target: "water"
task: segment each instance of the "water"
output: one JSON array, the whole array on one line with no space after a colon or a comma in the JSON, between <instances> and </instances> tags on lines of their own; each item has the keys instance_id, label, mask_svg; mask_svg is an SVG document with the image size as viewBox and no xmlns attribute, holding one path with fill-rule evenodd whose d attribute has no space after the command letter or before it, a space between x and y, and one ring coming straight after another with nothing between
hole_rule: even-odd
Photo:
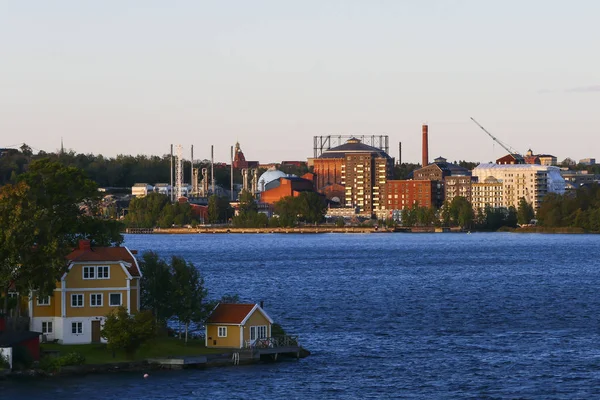
<instances>
[{"instance_id":1,"label":"water","mask_svg":"<svg viewBox=\"0 0 600 400\"><path fill-rule=\"evenodd\" d=\"M244 301L264 301L267 312L314 354L300 361L200 370L152 372L149 380L142 379L140 372L42 380L34 385L24 382L0 382L0 399L68 398L103 399L195 399L211 397L251 398L420 398L490 398L572 398L579 399L600 398L600 295L600 263L597 258L600 236L586 235L446 234L199 235L127 235L126 246L143 251L151 248L164 256L181 255L199 267L214 298L227 294L239 294Z\"/></svg>"}]
</instances>

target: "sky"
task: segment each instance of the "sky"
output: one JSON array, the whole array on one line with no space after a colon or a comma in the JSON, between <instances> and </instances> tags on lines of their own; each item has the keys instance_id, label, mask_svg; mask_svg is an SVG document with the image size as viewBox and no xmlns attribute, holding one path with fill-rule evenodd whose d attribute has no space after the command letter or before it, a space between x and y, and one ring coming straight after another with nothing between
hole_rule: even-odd
<instances>
[{"instance_id":1,"label":"sky","mask_svg":"<svg viewBox=\"0 0 600 400\"><path fill-rule=\"evenodd\" d=\"M268 162L303 160L313 155L313 135L389 135L391 156L398 157L398 142L402 142L403 162L421 162L421 124L429 124L429 158L443 156L449 160L490 161L507 153L470 120L471 116L502 141L521 152L548 153L563 158L600 157L600 30L598 1L373 0L234 1L168 0L0 0L0 148L26 143L36 150L56 151L64 140L65 149L114 157L119 154L167 154L171 144L181 144L187 154L193 144L195 159L210 158L210 145L214 145L216 161L228 161L231 146L238 140L247 159Z\"/></svg>"}]
</instances>

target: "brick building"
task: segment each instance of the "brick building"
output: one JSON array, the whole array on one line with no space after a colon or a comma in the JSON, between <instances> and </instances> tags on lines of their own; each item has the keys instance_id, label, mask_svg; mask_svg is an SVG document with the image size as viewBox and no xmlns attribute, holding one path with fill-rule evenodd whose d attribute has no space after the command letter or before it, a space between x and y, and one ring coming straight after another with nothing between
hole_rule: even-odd
<instances>
[{"instance_id":1,"label":"brick building","mask_svg":"<svg viewBox=\"0 0 600 400\"><path fill-rule=\"evenodd\" d=\"M260 202L262 203L273 204L285 197L291 196L296 197L302 192L315 192L313 182L307 179L289 176L287 177L282 177L276 180L270 182L265 186L265 190L260 193Z\"/></svg>"},{"instance_id":2,"label":"brick building","mask_svg":"<svg viewBox=\"0 0 600 400\"><path fill-rule=\"evenodd\" d=\"M409 209L416 205L429 208L433 206L437 206L437 201L438 193L440 189L438 181L426 180L388 180L385 185L384 190L384 199L385 209L390 211L397 210Z\"/></svg>"},{"instance_id":3,"label":"brick building","mask_svg":"<svg viewBox=\"0 0 600 400\"><path fill-rule=\"evenodd\" d=\"M318 191L325 194L328 199L338 198L345 207L358 208L361 214L370 216L378 209L382 207L381 198L381 191L386 181L392 178L394 160L381 149L364 144L359 140L354 138L349 140L344 144L325 151L322 155L313 160L314 172L317 176L316 183Z\"/></svg>"},{"instance_id":4,"label":"brick building","mask_svg":"<svg viewBox=\"0 0 600 400\"><path fill-rule=\"evenodd\" d=\"M470 176L460 176L446 176L444 179L444 195L445 201L450 202L456 197L460 196L466 198L470 203L472 200L472 183L477 182L477 178Z\"/></svg>"}]
</instances>

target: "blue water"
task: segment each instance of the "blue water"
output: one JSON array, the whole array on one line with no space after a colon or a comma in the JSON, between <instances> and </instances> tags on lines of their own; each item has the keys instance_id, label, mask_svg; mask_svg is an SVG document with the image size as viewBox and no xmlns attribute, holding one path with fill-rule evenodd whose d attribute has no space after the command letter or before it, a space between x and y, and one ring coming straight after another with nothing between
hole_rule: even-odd
<instances>
[{"instance_id":1,"label":"blue water","mask_svg":"<svg viewBox=\"0 0 600 400\"><path fill-rule=\"evenodd\" d=\"M45 380L38 382L0 381L0 399L60 398L113 399L294 398L396 398L443 399L470 398L581 399L600 398L600 264L598 257L600 235L478 234L444 234L198 235L139 235L126 237L126 246L142 251L152 249L167 257L174 254L184 256L201 270L212 297L238 293L243 300L264 301L267 312L314 354L300 361L199 370L153 372L145 381L138 372Z\"/></svg>"}]
</instances>

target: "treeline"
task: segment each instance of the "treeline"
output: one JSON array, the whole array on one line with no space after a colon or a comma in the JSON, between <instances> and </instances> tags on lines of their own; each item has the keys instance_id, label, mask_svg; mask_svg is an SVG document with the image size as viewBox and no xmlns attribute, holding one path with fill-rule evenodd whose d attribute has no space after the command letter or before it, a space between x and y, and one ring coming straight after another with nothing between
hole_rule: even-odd
<instances>
[{"instance_id":1,"label":"treeline","mask_svg":"<svg viewBox=\"0 0 600 400\"><path fill-rule=\"evenodd\" d=\"M573 193L562 195L551 193L545 196L539 209L537 215L538 225L550 228L573 227L581 228L587 231L600 232L600 188L597 183L587 187L581 187L576 190L574 196Z\"/></svg>"},{"instance_id":2,"label":"treeline","mask_svg":"<svg viewBox=\"0 0 600 400\"><path fill-rule=\"evenodd\" d=\"M35 155L31 148L25 144L19 149L5 149L0 157L0 186L8 183L15 182L17 177L26 171L32 161L45 158L58 162L66 166L76 167L84 171L89 178L97 183L98 187L130 187L137 183L170 183L170 154L149 156L143 155L119 155L113 158L100 155L77 153L73 151L50 153L40 151ZM222 164L216 164L214 170L216 184L226 187L230 185L231 172L229 167ZM308 171L308 167L299 167L291 165L280 168L283 172L300 176ZM191 182L191 164L189 160L183 162L184 182ZM241 173L239 169L234 171L234 183L242 183ZM195 165L198 169L208 168L210 173L210 165L206 160ZM259 175L266 170L259 169Z\"/></svg>"},{"instance_id":3,"label":"treeline","mask_svg":"<svg viewBox=\"0 0 600 400\"><path fill-rule=\"evenodd\" d=\"M240 200L238 214L232 218L232 224L236 227L253 228L276 227L293 227L300 223L313 224L323 222L327 207L325 199L317 193L311 192L302 192L297 197L289 196L283 198L274 204L274 209L275 215L269 219L266 214L259 212L258 207L252 194L244 191L240 195Z\"/></svg>"},{"instance_id":4,"label":"treeline","mask_svg":"<svg viewBox=\"0 0 600 400\"><path fill-rule=\"evenodd\" d=\"M190 204L177 202L173 204L170 201L168 196L158 193L151 193L143 197L135 197L130 201L128 214L124 217L124 222L127 227L134 228L152 228L156 227L163 228L168 228L175 226L195 225L199 223L199 217L193 214Z\"/></svg>"},{"instance_id":5,"label":"treeline","mask_svg":"<svg viewBox=\"0 0 600 400\"><path fill-rule=\"evenodd\" d=\"M494 208L487 206L483 209L474 210L471 204L466 198L458 196L454 198L451 202L445 202L440 209L426 207L415 204L412 208L402 210L399 225L406 227L459 227L465 229L487 231L495 231L503 227L516 227L518 223L529 223L533 216L533 207L523 199L521 199L518 210L514 207L504 208ZM381 221L388 226L395 225L394 221Z\"/></svg>"}]
</instances>

